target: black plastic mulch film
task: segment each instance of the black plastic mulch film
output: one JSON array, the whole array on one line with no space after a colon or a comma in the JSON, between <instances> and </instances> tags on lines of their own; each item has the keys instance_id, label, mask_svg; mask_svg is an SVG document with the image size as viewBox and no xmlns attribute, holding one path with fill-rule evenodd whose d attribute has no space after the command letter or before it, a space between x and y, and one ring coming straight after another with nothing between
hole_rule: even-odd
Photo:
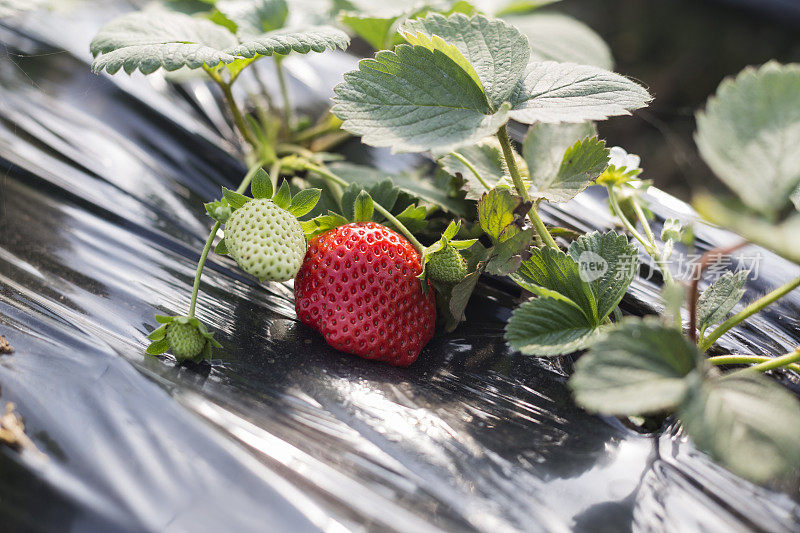
<instances>
[{"instance_id":1,"label":"black plastic mulch film","mask_svg":"<svg viewBox=\"0 0 800 533\"><path fill-rule=\"evenodd\" d=\"M639 434L615 419L588 415L575 406L566 385L572 358L539 359L512 353L501 338L513 292L503 296L503 285L483 286L467 311L469 322L450 335L438 334L411 368L399 369L340 354L295 319L290 285L258 284L240 273L229 259L213 255L205 272L198 314L224 345L212 366L185 367L143 354L154 313L185 313L197 257L210 224L201 204L239 180L244 171L224 137L228 134L212 92L199 81L173 87L159 78L94 76L88 69L87 43L96 28L114 15L115 7L97 12L29 15L0 27L0 330L15 347L14 354L0 356L0 406L14 401L32 439L48 459L0 446L0 531L333 531L358 529L412 531L797 530L800 525L797 479L765 488L743 481L713 463L667 425L659 434ZM797 344L800 297L793 295L724 339L725 349L780 354ZM323 105L332 85L355 59L344 54L328 54L296 69L294 94L302 101ZM583 231L611 227L602 196L585 194L562 209L546 211L548 221ZM762 250L759 277L749 285L749 299L795 275L797 268ZM625 312L641 314L657 306L658 285L639 278L623 302ZM418 159L363 149L355 142L350 150L385 167L414 164ZM686 206L660 193L652 199L658 216L686 215ZM734 239L724 231L700 225L697 232L702 249ZM297 78L318 82L304 87Z\"/></svg>"}]
</instances>

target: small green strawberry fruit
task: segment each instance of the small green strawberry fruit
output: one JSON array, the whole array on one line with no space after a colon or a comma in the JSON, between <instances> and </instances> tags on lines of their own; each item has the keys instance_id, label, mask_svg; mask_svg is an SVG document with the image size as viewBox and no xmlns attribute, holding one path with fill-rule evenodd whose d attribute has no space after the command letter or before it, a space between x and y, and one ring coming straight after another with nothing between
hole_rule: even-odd
<instances>
[{"instance_id":1,"label":"small green strawberry fruit","mask_svg":"<svg viewBox=\"0 0 800 533\"><path fill-rule=\"evenodd\" d=\"M202 352L207 340L197 327L189 323L172 322L166 329L166 338L169 343L171 352L179 362L186 360L196 359Z\"/></svg>"},{"instance_id":2,"label":"small green strawberry fruit","mask_svg":"<svg viewBox=\"0 0 800 533\"><path fill-rule=\"evenodd\" d=\"M244 271L262 280L285 281L294 278L301 266L306 252L306 242L304 233L296 217L287 211L277 206L271 199L254 199L235 210L225 224L225 244L229 253Z\"/></svg>"},{"instance_id":3,"label":"small green strawberry fruit","mask_svg":"<svg viewBox=\"0 0 800 533\"><path fill-rule=\"evenodd\" d=\"M429 256L426 268L426 274L430 279L446 283L458 283L467 275L467 265L465 260L455 247L448 244L443 247Z\"/></svg>"},{"instance_id":4,"label":"small green strawberry fruit","mask_svg":"<svg viewBox=\"0 0 800 533\"><path fill-rule=\"evenodd\" d=\"M214 340L213 336L197 318L192 316L170 316L156 315L156 321L162 325L150 333L147 337L152 341L146 350L147 354L158 355L170 351L179 362L190 360L196 362L211 359L212 348L221 348L220 343Z\"/></svg>"}]
</instances>

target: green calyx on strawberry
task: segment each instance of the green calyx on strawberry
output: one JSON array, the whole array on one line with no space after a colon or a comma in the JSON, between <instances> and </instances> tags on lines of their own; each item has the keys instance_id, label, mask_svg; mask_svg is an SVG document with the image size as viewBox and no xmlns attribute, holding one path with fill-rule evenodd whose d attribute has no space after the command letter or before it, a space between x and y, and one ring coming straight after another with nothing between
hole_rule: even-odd
<instances>
[{"instance_id":1,"label":"green calyx on strawberry","mask_svg":"<svg viewBox=\"0 0 800 533\"><path fill-rule=\"evenodd\" d=\"M213 347L221 348L220 344L213 338L213 334L207 331L204 325L195 317L181 316L176 317L156 315L156 320L162 325L147 336L152 342L147 349L147 354L158 355L169 351L174 355L178 362L189 361L197 362L210 359Z\"/></svg>"},{"instance_id":2,"label":"green calyx on strawberry","mask_svg":"<svg viewBox=\"0 0 800 533\"><path fill-rule=\"evenodd\" d=\"M435 297L432 290L423 291L418 277L422 271L420 254L405 237L380 224L372 222L355 222L336 227L312 238L302 266L295 280L295 307L299 319L322 334L328 344L348 353L398 366L407 366L416 360L421 350L433 336L436 318Z\"/></svg>"},{"instance_id":3,"label":"green calyx on strawberry","mask_svg":"<svg viewBox=\"0 0 800 533\"><path fill-rule=\"evenodd\" d=\"M454 284L460 282L468 273L466 261L458 250L470 248L478 239L460 240L454 240L461 227L461 221L451 222L438 241L424 250L424 267L421 279L428 278L435 281L447 284Z\"/></svg>"},{"instance_id":4,"label":"green calyx on strawberry","mask_svg":"<svg viewBox=\"0 0 800 533\"><path fill-rule=\"evenodd\" d=\"M225 239L214 249L217 253L230 255L244 271L263 281L287 281L294 277L301 266L306 249L305 235L297 217L312 211L320 196L320 189L305 189L292 197L287 181L273 194L272 180L261 168L254 176L251 183L252 199L236 192L223 189L223 199L206 205L209 215L225 225Z\"/></svg>"}]
</instances>

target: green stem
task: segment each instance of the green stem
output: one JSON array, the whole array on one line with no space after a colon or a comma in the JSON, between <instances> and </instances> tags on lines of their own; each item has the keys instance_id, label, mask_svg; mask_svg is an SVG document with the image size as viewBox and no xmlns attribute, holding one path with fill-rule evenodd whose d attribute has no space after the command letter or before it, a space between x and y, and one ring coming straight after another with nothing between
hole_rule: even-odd
<instances>
[{"instance_id":1,"label":"green stem","mask_svg":"<svg viewBox=\"0 0 800 533\"><path fill-rule=\"evenodd\" d=\"M698 345L701 351L705 351L710 347L725 333L752 315L762 310L787 294L799 286L800 286L800 276L748 305L741 311L731 317L716 328L705 338Z\"/></svg>"},{"instance_id":2,"label":"green stem","mask_svg":"<svg viewBox=\"0 0 800 533\"><path fill-rule=\"evenodd\" d=\"M420 254L424 254L425 248L405 226L395 217L391 213L378 203L373 201L374 209L384 216L388 220L410 241Z\"/></svg>"},{"instance_id":3,"label":"green stem","mask_svg":"<svg viewBox=\"0 0 800 533\"><path fill-rule=\"evenodd\" d=\"M517 192L525 202L530 202L530 197L522 179L521 175L517 166L513 148L505 126L498 129L497 136L501 145L505 161ZM558 249L557 244L543 222L538 213L537 209L534 205L529 212L528 215L537 232L546 244L551 248Z\"/></svg>"},{"instance_id":4,"label":"green stem","mask_svg":"<svg viewBox=\"0 0 800 533\"><path fill-rule=\"evenodd\" d=\"M608 186L607 189L610 203L613 211L621 221L626 229L632 234L634 238L642 244L648 254L653 255L654 251L651 244L635 227L628 219L625 215L620 205L613 186Z\"/></svg>"},{"instance_id":5,"label":"green stem","mask_svg":"<svg viewBox=\"0 0 800 533\"><path fill-rule=\"evenodd\" d=\"M424 253L425 248L405 226L385 208L373 200L374 209L384 216L388 220L410 241L420 254ZM307 163L306 168L319 174L324 178L329 180L337 184L342 187L346 187L350 184L344 180L323 167L309 163Z\"/></svg>"},{"instance_id":6,"label":"green stem","mask_svg":"<svg viewBox=\"0 0 800 533\"><path fill-rule=\"evenodd\" d=\"M655 246L656 239L649 222L641 206L638 201L638 199L634 196L631 203L632 203L634 211L645 232L645 234L649 241Z\"/></svg>"},{"instance_id":7,"label":"green stem","mask_svg":"<svg viewBox=\"0 0 800 533\"><path fill-rule=\"evenodd\" d=\"M196 270L193 286L188 316L194 317L199 291L200 282L205 263L216 235L221 226L221 222L217 221L212 227L200 257ZM263 166L263 161L260 161L251 167L236 190L237 193L244 193L257 172Z\"/></svg>"},{"instance_id":8,"label":"green stem","mask_svg":"<svg viewBox=\"0 0 800 533\"><path fill-rule=\"evenodd\" d=\"M212 228L201 254L196 271L192 292L188 316L190 317L194 317L202 272L214 239L221 225L221 222L217 221Z\"/></svg>"},{"instance_id":9,"label":"green stem","mask_svg":"<svg viewBox=\"0 0 800 533\"><path fill-rule=\"evenodd\" d=\"M707 361L714 366L729 365L747 365L756 364L757 366L751 367L750 369L756 368L763 369L757 365L763 363L772 363L781 359L767 356L745 355L724 355L720 356L709 357ZM800 359L796 359L787 363L781 363L777 366L783 366L796 372L800 373L800 366L795 362ZM794 356L798 352L792 352L790 355ZM769 370L770 368L765 369Z\"/></svg>"},{"instance_id":10,"label":"green stem","mask_svg":"<svg viewBox=\"0 0 800 533\"><path fill-rule=\"evenodd\" d=\"M647 253L653 258L662 274L665 284L673 284L674 280L666 262L662 256L657 246L655 236L643 211L636 198L632 198L632 204L637 218L644 229L646 236L643 236L626 216L620 205L615 190L613 186L607 186L609 201L613 211L623 224L624 227L632 234L635 239L641 243Z\"/></svg>"},{"instance_id":11,"label":"green stem","mask_svg":"<svg viewBox=\"0 0 800 533\"><path fill-rule=\"evenodd\" d=\"M468 168L485 189L488 191L492 188L488 183L480 174L477 170L464 156L457 152L452 152L452 155Z\"/></svg>"},{"instance_id":12,"label":"green stem","mask_svg":"<svg viewBox=\"0 0 800 533\"><path fill-rule=\"evenodd\" d=\"M293 119L292 118L292 111L285 74L282 62L282 58L276 55L275 59L277 75L283 100L283 115L284 127L287 134L291 131Z\"/></svg>"},{"instance_id":13,"label":"green stem","mask_svg":"<svg viewBox=\"0 0 800 533\"><path fill-rule=\"evenodd\" d=\"M258 150L258 143L246 123L244 117L235 100L231 89L232 85L224 81L218 73L207 67L204 67L209 76L215 81L220 88L222 92L237 128L246 141L253 149Z\"/></svg>"}]
</instances>

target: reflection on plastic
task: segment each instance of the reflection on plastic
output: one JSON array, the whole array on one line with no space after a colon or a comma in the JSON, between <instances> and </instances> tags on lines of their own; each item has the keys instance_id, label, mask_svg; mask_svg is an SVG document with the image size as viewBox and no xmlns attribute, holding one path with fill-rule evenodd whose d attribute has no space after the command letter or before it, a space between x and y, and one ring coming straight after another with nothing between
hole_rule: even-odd
<instances>
[{"instance_id":1,"label":"reflection on plastic","mask_svg":"<svg viewBox=\"0 0 800 533\"><path fill-rule=\"evenodd\" d=\"M91 76L84 61L21 32L0 27L5 59L0 64L0 331L15 345L15 353L0 359L0 402L15 402L36 445L49 456L48 462L0 448L0 519L12 530L90 530L291 531L356 529L509 531L751 529L791 532L799 527L796 478L758 489L717 467L670 428L660 436L640 435L614 420L590 416L574 406L565 383L571 359L542 360L510 354L501 337L513 289L486 285L467 313L471 321L453 334L436 336L409 370L374 364L331 350L315 333L295 320L289 285L259 285L239 272L229 259L213 256L205 277L198 315L225 344L213 366L182 367L142 354L154 312L184 313L194 266L208 224L201 205L244 172L216 128L220 114L203 86L153 89L146 81ZM799 298L793 296L726 340L731 350L775 352L796 345ZM587 193L563 210L547 210L550 221L584 231L609 225L601 199ZM657 285L640 279L623 303L627 312L644 313L656 305ZM791 275L793 267L770 255L749 297ZM729 234L703 226L697 231L705 246L732 239ZM388 158L387 153L357 150L363 158ZM383 166L407 164L412 158L382 159ZM37 24L54 24L44 15Z\"/></svg>"}]
</instances>

